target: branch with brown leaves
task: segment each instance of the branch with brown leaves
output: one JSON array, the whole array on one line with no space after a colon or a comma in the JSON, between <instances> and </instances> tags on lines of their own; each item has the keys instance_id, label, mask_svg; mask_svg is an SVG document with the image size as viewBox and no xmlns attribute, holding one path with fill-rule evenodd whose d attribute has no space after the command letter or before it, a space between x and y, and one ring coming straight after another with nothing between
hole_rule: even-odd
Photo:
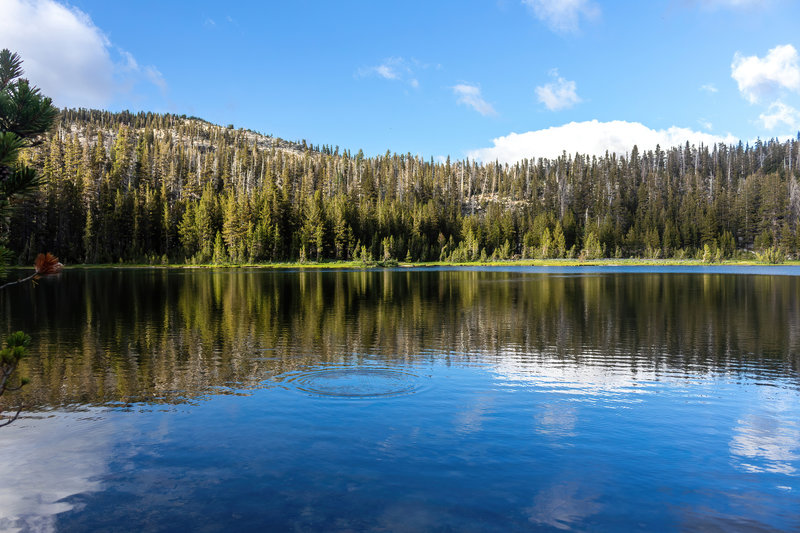
<instances>
[{"instance_id":1,"label":"branch with brown leaves","mask_svg":"<svg viewBox=\"0 0 800 533\"><path fill-rule=\"evenodd\" d=\"M5 284L0 287L1 290L13 285L24 283L28 281L34 281L45 276L60 273L63 267L56 256L48 252L47 254L40 253L36 258L34 265L34 273L26 277Z\"/></svg>"},{"instance_id":2,"label":"branch with brown leaves","mask_svg":"<svg viewBox=\"0 0 800 533\"><path fill-rule=\"evenodd\" d=\"M11 391L18 390L27 383L27 379L21 378L16 386L10 386L9 381L15 372L20 361L26 354L32 338L23 332L19 331L9 335L6 339L6 347L0 350L0 397L6 390ZM57 257L49 253L44 254L39 253L34 263L34 273L24 278L0 286L0 290L13 285L35 280L41 277L60 273L63 267ZM15 421L21 413L22 406L21 404L12 416L4 416L0 410L0 428Z\"/></svg>"}]
</instances>

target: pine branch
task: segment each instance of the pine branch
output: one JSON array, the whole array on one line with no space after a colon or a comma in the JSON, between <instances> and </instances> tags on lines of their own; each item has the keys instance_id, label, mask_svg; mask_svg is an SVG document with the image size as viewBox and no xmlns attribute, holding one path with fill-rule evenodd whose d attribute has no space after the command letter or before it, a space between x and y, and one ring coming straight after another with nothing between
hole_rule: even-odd
<instances>
[{"instance_id":1,"label":"pine branch","mask_svg":"<svg viewBox=\"0 0 800 533\"><path fill-rule=\"evenodd\" d=\"M27 277L19 279L15 281L9 282L1 286L0 285L0 290L2 290L8 287L19 284L27 282L33 280L37 278L38 274L34 272L34 273Z\"/></svg>"},{"instance_id":2,"label":"pine branch","mask_svg":"<svg viewBox=\"0 0 800 533\"><path fill-rule=\"evenodd\" d=\"M0 91L4 90L11 81L12 80L21 76L23 72L21 65L22 61L19 55L11 52L7 49L0 50Z\"/></svg>"}]
</instances>

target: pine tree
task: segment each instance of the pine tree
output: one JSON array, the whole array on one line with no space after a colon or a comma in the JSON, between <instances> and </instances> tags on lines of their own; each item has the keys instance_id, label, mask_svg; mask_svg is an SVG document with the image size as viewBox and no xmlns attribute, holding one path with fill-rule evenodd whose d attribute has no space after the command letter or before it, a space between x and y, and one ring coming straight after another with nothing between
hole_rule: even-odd
<instances>
[{"instance_id":1,"label":"pine tree","mask_svg":"<svg viewBox=\"0 0 800 533\"><path fill-rule=\"evenodd\" d=\"M777 246L790 255L798 254L800 207L797 165L788 165L785 155L800 165L800 140L761 143L756 147L681 147L638 153L629 158L612 154L591 158L580 155L509 165L463 161L439 164L406 154L351 158L347 150L337 156L327 145L323 154L269 138L257 138L186 117L66 109L60 129L39 146L23 152L19 162L48 176L53 185L23 200L8 226L9 247L31 259L41 247L57 245L88 261L105 261L166 254L175 259L211 260L218 231L231 261L275 261L296 259L304 248L308 260L357 258L363 245L374 260L383 257L383 241L393 236L392 257L432 261L440 257L474 261L483 256L570 256L578 254L590 232L612 256L702 255L703 243L723 255L731 250L730 238L722 247L723 232L731 232L734 251Z\"/></svg>"},{"instance_id":2,"label":"pine tree","mask_svg":"<svg viewBox=\"0 0 800 533\"><path fill-rule=\"evenodd\" d=\"M35 146L42 142L42 137L53 124L58 112L52 105L51 99L41 95L39 89L29 83L27 79L22 78L21 57L4 48L0 53L0 218L5 219L11 214L12 202L17 198L32 194L44 181L32 168L18 162L19 153L23 148ZM9 256L4 241L0 247L0 265L5 265Z\"/></svg>"},{"instance_id":3,"label":"pine tree","mask_svg":"<svg viewBox=\"0 0 800 533\"><path fill-rule=\"evenodd\" d=\"M4 225L11 212L14 201L20 197L32 194L43 182L35 171L18 161L20 152L23 148L35 146L41 143L41 138L52 125L58 113L49 98L45 97L25 79L21 78L22 72L20 56L4 48L0 53L0 219ZM0 395L11 388L11 380L19 362L25 355L32 338L22 331L7 336L5 349L0 350ZM40 276L60 271L61 265L53 256L40 254L35 266L34 274L21 280L3 285L1 289L11 284L24 282ZM10 254L5 246L6 233L2 232L0 248L0 269L4 269ZM0 424L4 426L14 421L20 413L21 407L15 414ZM17 388L26 383L21 379Z\"/></svg>"},{"instance_id":4,"label":"pine tree","mask_svg":"<svg viewBox=\"0 0 800 533\"><path fill-rule=\"evenodd\" d=\"M561 258L565 256L566 246L566 242L564 233L562 227L560 220L556 224L555 228L553 232L552 244L553 248L553 253L557 258Z\"/></svg>"}]
</instances>

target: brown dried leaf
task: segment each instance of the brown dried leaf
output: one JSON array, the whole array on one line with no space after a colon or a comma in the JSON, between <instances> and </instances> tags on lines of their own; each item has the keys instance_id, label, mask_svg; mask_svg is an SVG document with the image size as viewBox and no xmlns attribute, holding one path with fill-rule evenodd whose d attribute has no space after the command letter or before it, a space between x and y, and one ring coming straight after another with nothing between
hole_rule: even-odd
<instances>
[{"instance_id":1,"label":"brown dried leaf","mask_svg":"<svg viewBox=\"0 0 800 533\"><path fill-rule=\"evenodd\" d=\"M44 276L59 273L62 269L63 265L59 261L57 257L48 252L45 254L39 253L35 260L34 266L36 273L40 276Z\"/></svg>"}]
</instances>

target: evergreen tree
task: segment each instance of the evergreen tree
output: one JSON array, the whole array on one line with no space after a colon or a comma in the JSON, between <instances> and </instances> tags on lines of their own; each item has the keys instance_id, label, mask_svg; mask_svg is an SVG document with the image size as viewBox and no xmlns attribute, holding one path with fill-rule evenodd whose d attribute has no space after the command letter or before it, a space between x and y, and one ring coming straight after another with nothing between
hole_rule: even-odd
<instances>
[{"instance_id":1,"label":"evergreen tree","mask_svg":"<svg viewBox=\"0 0 800 533\"><path fill-rule=\"evenodd\" d=\"M296 261L303 252L308 260L360 258L362 245L373 260L384 257L384 242L391 242L391 257L418 261L444 259L473 262L483 257L572 257L582 250L590 232L611 256L699 256L707 243L714 257L777 246L794 257L799 249L800 205L797 165L781 164L787 153L800 154L799 140L763 142L754 147L684 146L588 158L579 154L506 165L468 161L437 163L410 155L386 153L374 158L326 147L321 150L241 130L226 129L197 119L168 115L116 113L88 110L65 110L58 130L22 154L24 165L40 170L54 184L24 199L25 211L14 213L9 228L9 247L24 261L45 246L55 246L74 257L91 261L151 259L167 254L172 261L209 261L214 257L216 236L219 231L228 261Z\"/></svg>"},{"instance_id":2,"label":"evergreen tree","mask_svg":"<svg viewBox=\"0 0 800 533\"><path fill-rule=\"evenodd\" d=\"M22 61L18 54L3 48L0 52L0 217L5 221L11 213L12 203L19 198L33 193L43 182L41 176L32 168L18 162L21 149L39 145L43 142L42 137L51 127L58 113L52 105L51 99L41 95L39 89L29 83L27 79L22 78ZM5 265L8 256L4 237L0 249L0 265Z\"/></svg>"},{"instance_id":3,"label":"evergreen tree","mask_svg":"<svg viewBox=\"0 0 800 533\"><path fill-rule=\"evenodd\" d=\"M41 144L43 135L50 129L58 112L52 105L50 99L41 95L40 91L23 78L20 57L4 48L0 53L0 220L1 224L6 225L14 204L21 197L32 194L43 182L35 170L19 162L20 150ZM0 350L0 397L7 390L12 390L25 384L25 379L13 386L11 380L20 361L25 355L31 340L30 336L20 331L7 336L4 349ZM26 278L0 286L0 290L12 284L26 282L35 278L60 271L61 265L54 256L40 254L36 261L34 273ZM52 172L62 173L61 146L55 146L51 140L50 147L51 157L48 161ZM9 255L5 246L7 234L4 230L0 238L0 270L5 268ZM0 424L4 426L14 421L20 413L21 405L15 414ZM50 193L49 197L52 204L54 195Z\"/></svg>"}]
</instances>

